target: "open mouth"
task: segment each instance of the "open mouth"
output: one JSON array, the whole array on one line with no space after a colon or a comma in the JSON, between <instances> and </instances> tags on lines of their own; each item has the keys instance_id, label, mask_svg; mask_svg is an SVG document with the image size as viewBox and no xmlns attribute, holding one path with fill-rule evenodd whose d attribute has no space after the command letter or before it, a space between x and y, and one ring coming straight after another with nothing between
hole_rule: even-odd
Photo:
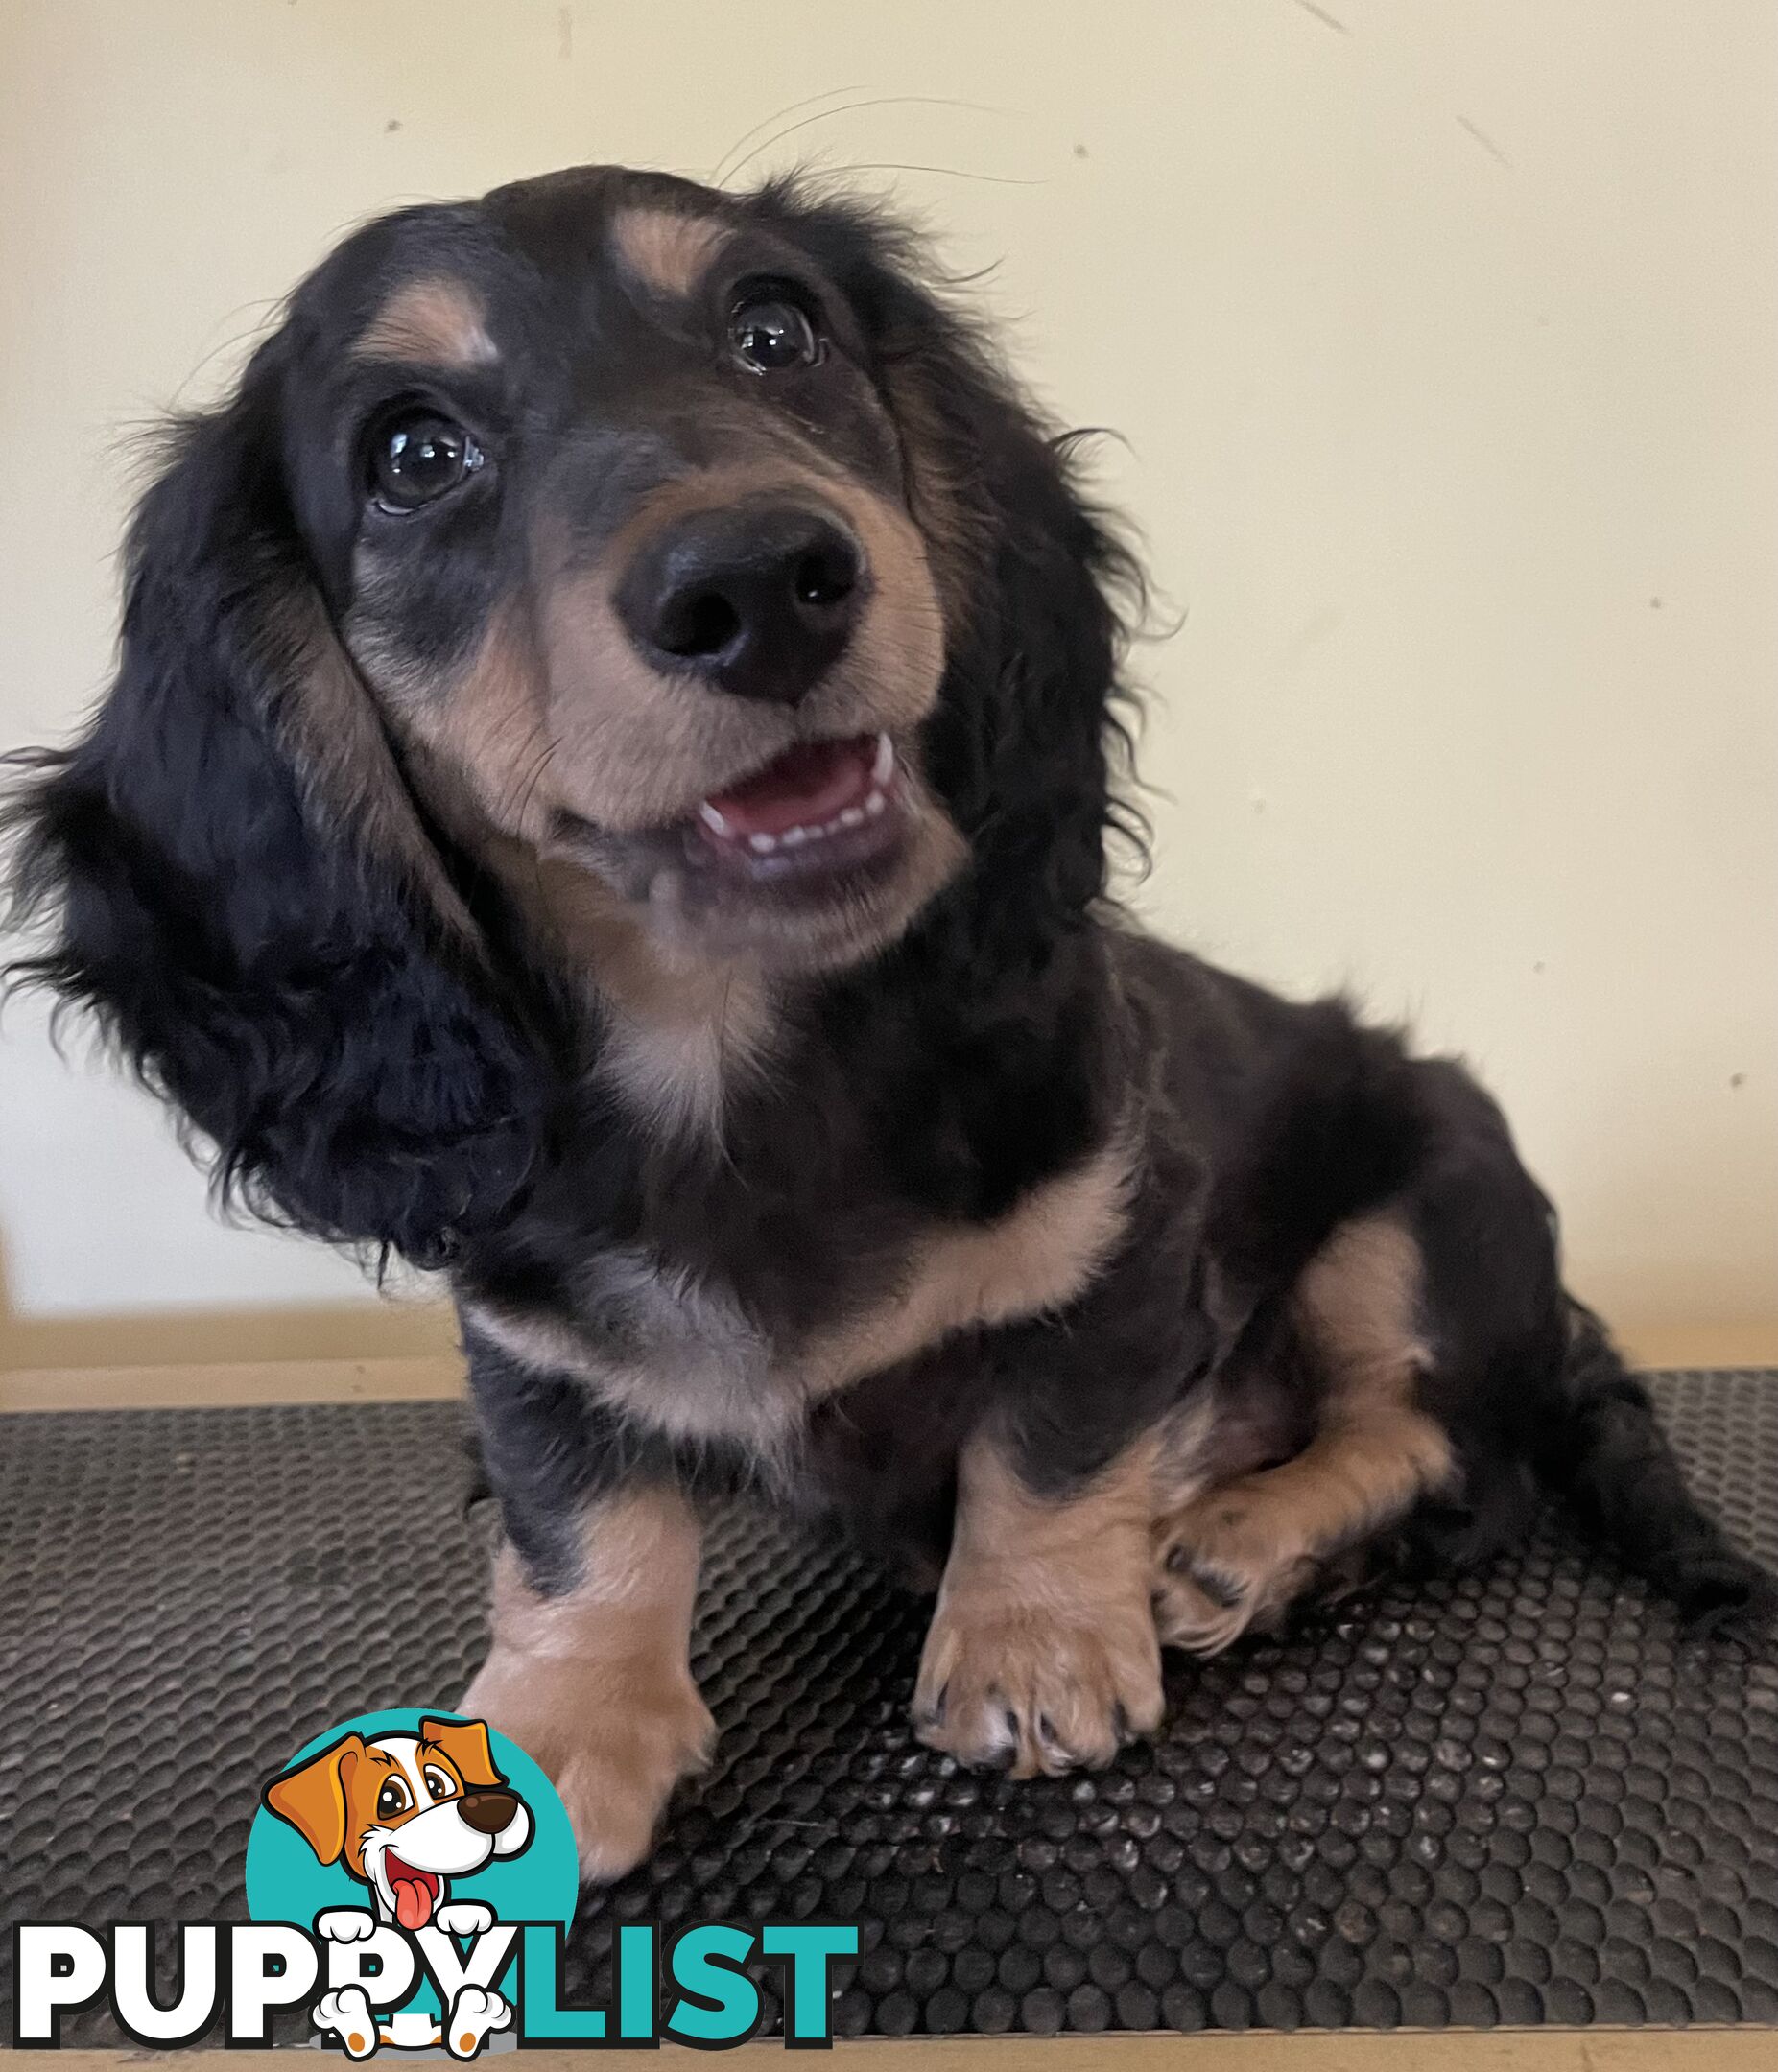
<instances>
[{"instance_id":1,"label":"open mouth","mask_svg":"<svg viewBox=\"0 0 1778 2072\"><path fill-rule=\"evenodd\" d=\"M393 1898L397 1921L401 1927L411 1932L426 1926L431 1918L441 1893L441 1879L436 1872L412 1866L391 1849L384 1852L382 1867Z\"/></svg>"},{"instance_id":2,"label":"open mouth","mask_svg":"<svg viewBox=\"0 0 1778 2072\"><path fill-rule=\"evenodd\" d=\"M818 878L868 865L899 849L904 838L910 807L889 735L878 734L796 744L748 778L699 802L696 825L705 850L723 865L756 881L784 881Z\"/></svg>"}]
</instances>

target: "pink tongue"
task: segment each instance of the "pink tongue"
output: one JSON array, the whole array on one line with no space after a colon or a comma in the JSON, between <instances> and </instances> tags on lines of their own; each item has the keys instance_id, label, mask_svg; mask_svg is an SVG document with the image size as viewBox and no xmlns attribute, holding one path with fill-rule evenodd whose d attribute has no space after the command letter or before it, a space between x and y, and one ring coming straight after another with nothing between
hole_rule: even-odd
<instances>
[{"instance_id":1,"label":"pink tongue","mask_svg":"<svg viewBox=\"0 0 1778 2072\"><path fill-rule=\"evenodd\" d=\"M731 833L743 838L756 833L778 836L793 826L815 826L828 821L867 793L875 757L875 742L867 736L849 741L805 743L790 749L762 771L732 789L712 795L705 803L721 814Z\"/></svg>"},{"instance_id":2,"label":"pink tongue","mask_svg":"<svg viewBox=\"0 0 1778 2072\"><path fill-rule=\"evenodd\" d=\"M402 1927L411 1932L424 1927L430 1918L432 1907L430 1887L417 1879L398 1879L393 1882L397 1920Z\"/></svg>"}]
</instances>

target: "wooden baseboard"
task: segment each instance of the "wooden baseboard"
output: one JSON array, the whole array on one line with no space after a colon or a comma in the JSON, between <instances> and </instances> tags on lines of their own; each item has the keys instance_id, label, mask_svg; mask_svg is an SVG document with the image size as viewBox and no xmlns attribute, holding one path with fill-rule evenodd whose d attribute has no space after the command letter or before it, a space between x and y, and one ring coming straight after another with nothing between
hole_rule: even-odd
<instances>
[{"instance_id":1,"label":"wooden baseboard","mask_svg":"<svg viewBox=\"0 0 1778 2072\"><path fill-rule=\"evenodd\" d=\"M1627 1358L1640 1369L1708 1369L1778 1367L1778 1320L1757 1320L1726 1323L1630 1326L1618 1332Z\"/></svg>"},{"instance_id":2,"label":"wooden baseboard","mask_svg":"<svg viewBox=\"0 0 1778 2072\"><path fill-rule=\"evenodd\" d=\"M235 1310L178 1311L56 1318L22 1317L0 1302L0 1370L132 1368L253 1364L265 1362L369 1361L453 1358L457 1342L456 1318L448 1303L393 1299L322 1306L294 1306Z\"/></svg>"},{"instance_id":3,"label":"wooden baseboard","mask_svg":"<svg viewBox=\"0 0 1778 2072\"><path fill-rule=\"evenodd\" d=\"M437 1398L460 1393L462 1371L454 1312L445 1302L387 1301L331 1306L61 1319L23 1319L0 1307L0 1408L168 1407L246 1402ZM1769 1323L1650 1326L1627 1329L1622 1338L1634 1364L1648 1368L1778 1367L1778 1321Z\"/></svg>"},{"instance_id":4,"label":"wooden baseboard","mask_svg":"<svg viewBox=\"0 0 1778 2072\"><path fill-rule=\"evenodd\" d=\"M286 1403L449 1400L464 1393L462 1361L453 1355L388 1359L280 1360L202 1364L162 1364L87 1368L24 1368L0 1372L0 1414L77 1410L208 1408Z\"/></svg>"}]
</instances>

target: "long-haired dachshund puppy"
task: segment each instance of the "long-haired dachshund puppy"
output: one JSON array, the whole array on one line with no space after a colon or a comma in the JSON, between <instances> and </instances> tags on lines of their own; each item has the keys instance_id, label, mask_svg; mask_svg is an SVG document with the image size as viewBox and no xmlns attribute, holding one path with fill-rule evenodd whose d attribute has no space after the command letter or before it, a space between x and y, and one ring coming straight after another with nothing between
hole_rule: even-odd
<instances>
[{"instance_id":1,"label":"long-haired dachshund puppy","mask_svg":"<svg viewBox=\"0 0 1778 2072\"><path fill-rule=\"evenodd\" d=\"M1491 1101L1455 1063L1415 1059L1336 1002L1293 1005L1134 931L1105 902L1122 735L1114 707L1132 566L975 328L920 277L910 242L869 211L780 183L742 199L656 176L587 168L390 217L355 233L300 286L226 404L179 425L131 533L119 677L84 738L38 760L20 801L19 891L53 932L27 971L97 1012L139 1072L220 1148L220 1179L264 1215L447 1271L461 1314L484 1453L504 1518L488 1660L462 1703L530 1749L558 1780L592 1876L636 1861L670 1788L706 1754L712 1723L687 1670L701 1489L739 1481L851 1524L938 1588L913 1707L918 1736L960 1761L1031 1774L1102 1763L1162 1719L1161 1645L1214 1651L1368 1558L1477 1560L1515 1539L1545 1491L1568 1496L1609 1546L1695 1615L1743 1610L1764 1583L1688 1497L1644 1393L1560 1283L1552 1215Z\"/></svg>"}]
</instances>

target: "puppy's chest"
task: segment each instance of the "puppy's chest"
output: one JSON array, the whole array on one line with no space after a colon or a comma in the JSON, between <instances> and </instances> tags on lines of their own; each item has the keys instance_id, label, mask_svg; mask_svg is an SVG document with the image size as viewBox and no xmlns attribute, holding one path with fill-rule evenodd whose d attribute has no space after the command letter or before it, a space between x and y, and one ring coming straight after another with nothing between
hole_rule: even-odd
<instances>
[{"instance_id":1,"label":"puppy's chest","mask_svg":"<svg viewBox=\"0 0 1778 2072\"><path fill-rule=\"evenodd\" d=\"M591 1246L563 1276L564 1303L544 1311L495 1300L471 1303L475 1322L528 1363L574 1374L611 1406L676 1440L726 1441L770 1457L795 1442L815 1405L874 1374L914 1360L958 1333L1057 1309L1080 1292L1113 1250L1124 1224L1129 1163L1123 1143L1108 1144L1069 1172L1039 1183L992 1222L938 1220L883 1204L833 1208L823 1220L761 1203L739 1229L689 1244L684 1231L699 1219L697 1204L672 1203L622 1241Z\"/></svg>"}]
</instances>

